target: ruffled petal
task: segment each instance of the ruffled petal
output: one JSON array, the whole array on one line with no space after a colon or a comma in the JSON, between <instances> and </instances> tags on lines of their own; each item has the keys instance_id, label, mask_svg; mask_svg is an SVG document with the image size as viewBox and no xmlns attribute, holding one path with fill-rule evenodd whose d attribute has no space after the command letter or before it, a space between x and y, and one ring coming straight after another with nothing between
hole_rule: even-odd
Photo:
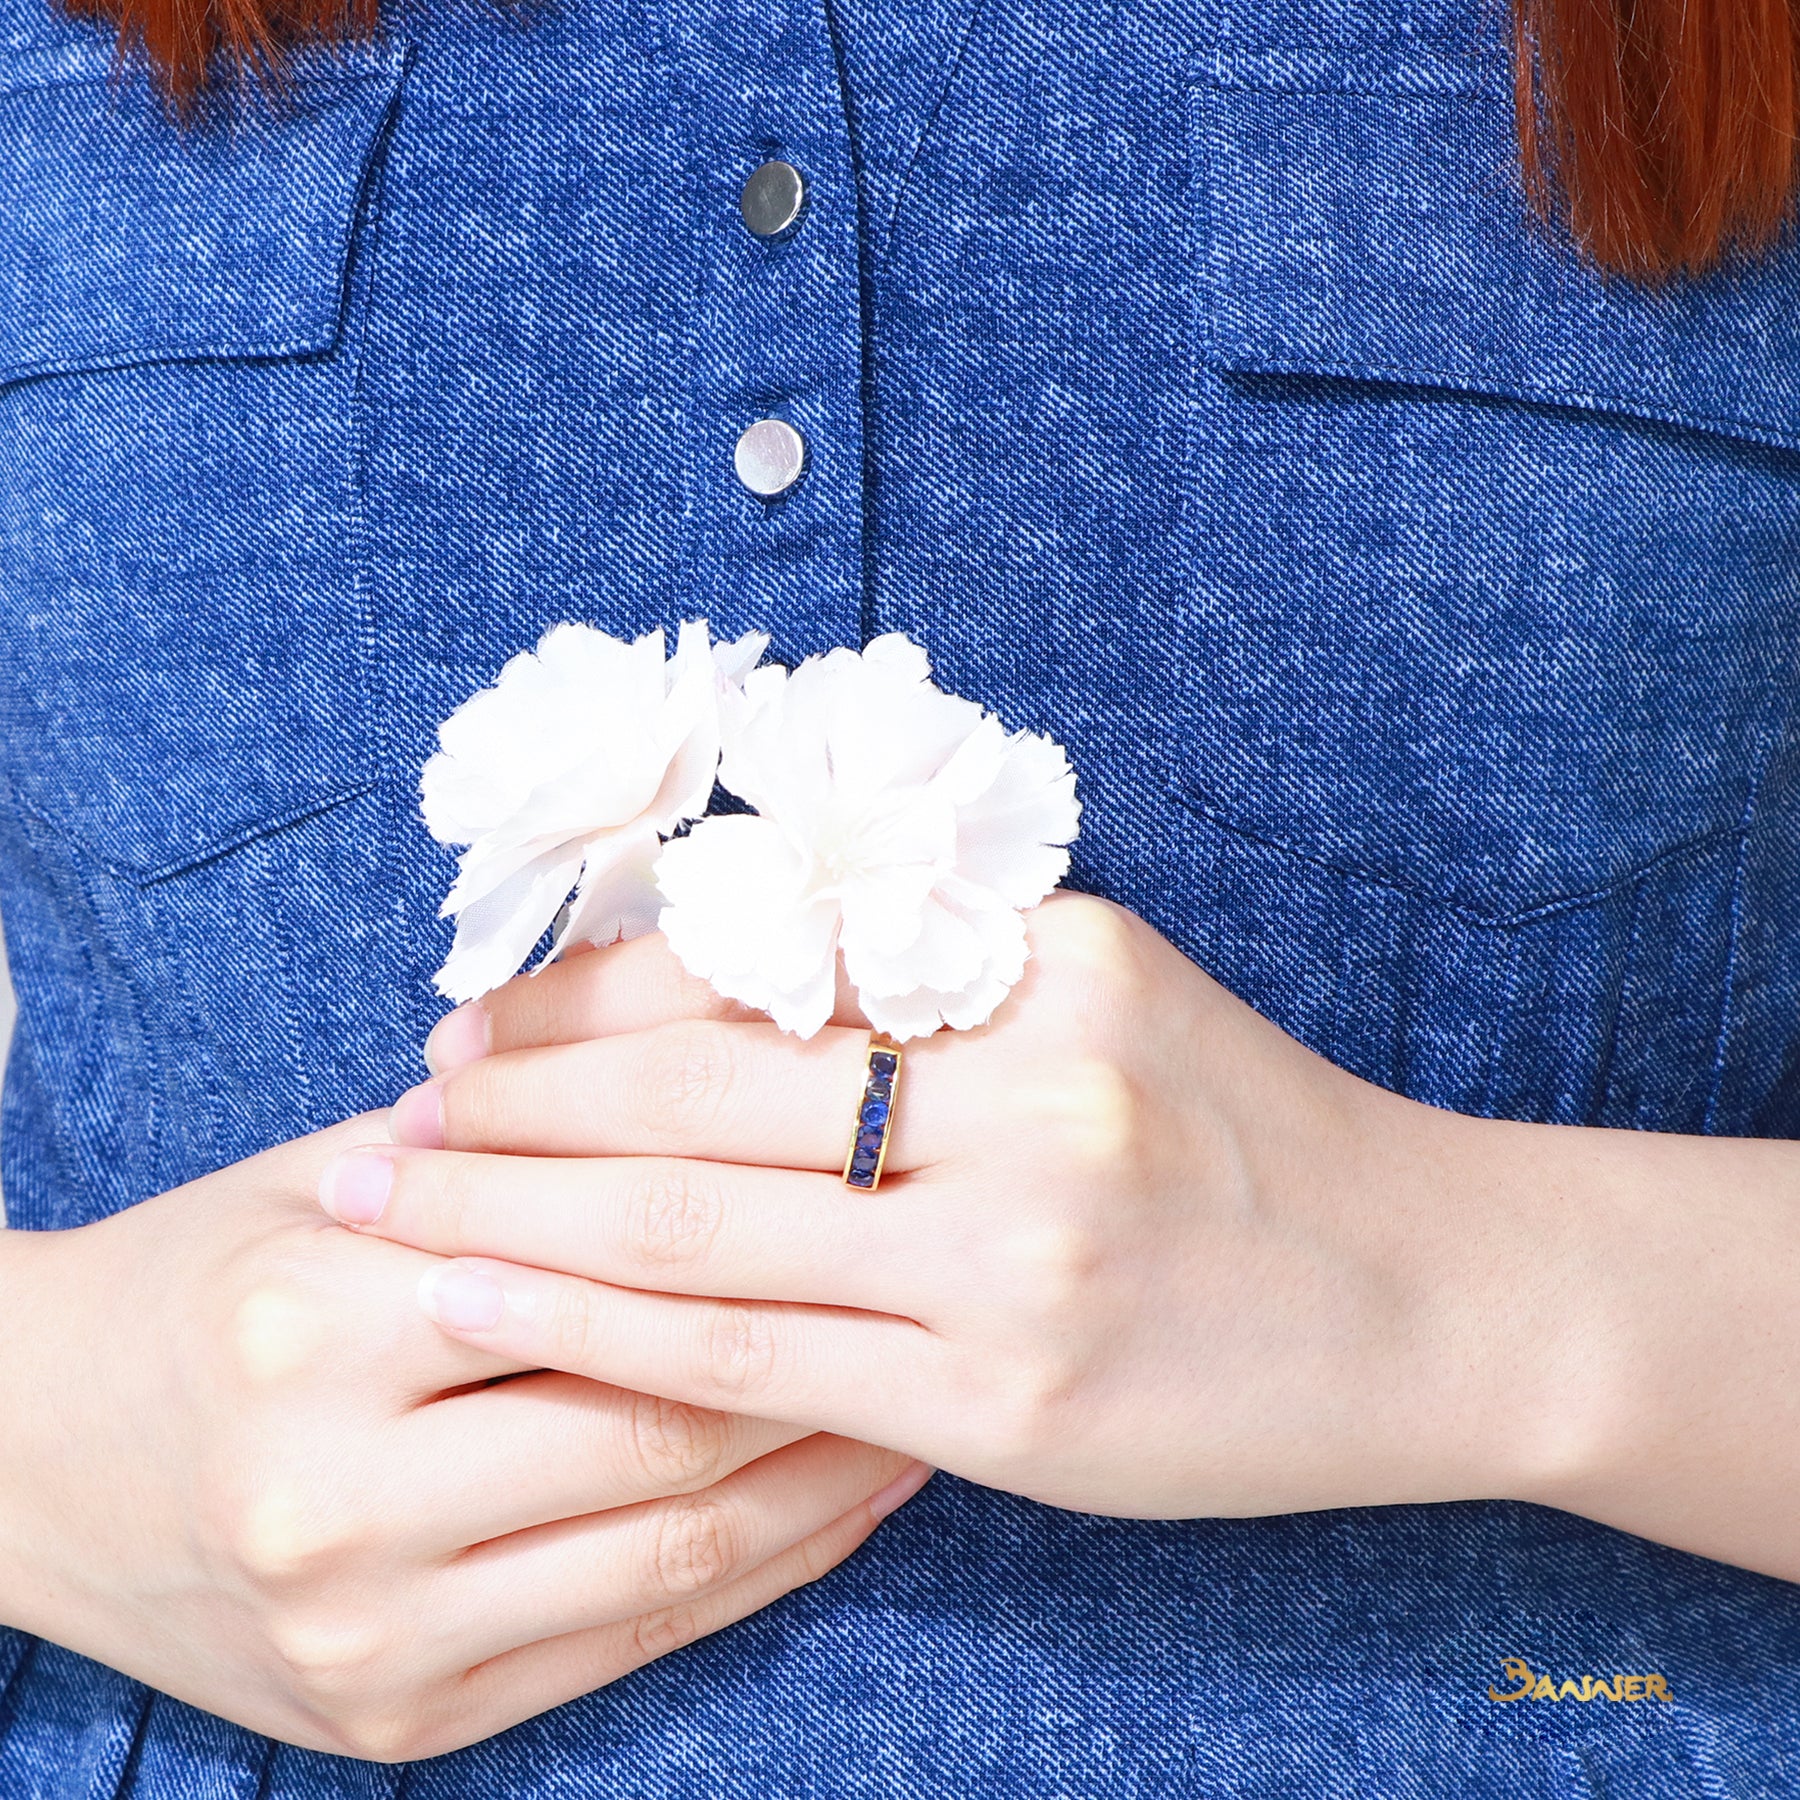
<instances>
[{"instance_id":1,"label":"ruffled petal","mask_svg":"<svg viewBox=\"0 0 1800 1800\"><path fill-rule=\"evenodd\" d=\"M710 982L723 995L770 1013L782 1028L808 1038L829 1020L834 995L838 909L835 902L808 893L807 863L777 826L760 817L730 816L702 820L687 836L666 845L655 872L665 903L659 922L672 951L690 972Z\"/></svg>"},{"instance_id":2,"label":"ruffled petal","mask_svg":"<svg viewBox=\"0 0 1800 1800\"><path fill-rule=\"evenodd\" d=\"M713 646L712 654L719 675L729 686L740 688L767 650L771 640L768 632L750 631L730 643L721 642Z\"/></svg>"},{"instance_id":3,"label":"ruffled petal","mask_svg":"<svg viewBox=\"0 0 1800 1800\"><path fill-rule=\"evenodd\" d=\"M648 877L661 838L705 811L718 764L721 698L754 663L768 640L753 633L715 652L704 620L682 626L672 657L660 628L629 642L579 623L553 627L533 650L510 659L495 684L472 697L440 727L440 749L421 774L421 801L428 828L444 842L468 845L442 912L460 915L456 941L438 981L442 991L466 999L514 974L557 910L579 871L579 888L549 956L576 939L603 940L648 929L661 902Z\"/></svg>"},{"instance_id":4,"label":"ruffled petal","mask_svg":"<svg viewBox=\"0 0 1800 1800\"><path fill-rule=\"evenodd\" d=\"M918 929L913 938L886 955L845 933L845 968L857 990L892 996L914 989L957 992L981 978L986 961L984 941L978 929L958 911L931 898L917 911Z\"/></svg>"},{"instance_id":5,"label":"ruffled petal","mask_svg":"<svg viewBox=\"0 0 1800 1800\"><path fill-rule=\"evenodd\" d=\"M1026 732L1002 738L997 748L985 732L978 772L974 756L956 776L976 778L958 795L956 869L960 876L989 888L1009 905L1024 908L1037 904L1065 878L1069 862L1067 847L1078 833L1080 807L1075 795L1075 776L1061 747L1044 737Z\"/></svg>"},{"instance_id":6,"label":"ruffled petal","mask_svg":"<svg viewBox=\"0 0 1800 1800\"><path fill-rule=\"evenodd\" d=\"M568 946L579 942L606 945L646 934L655 928L662 901L653 872L663 844L656 829L641 822L589 845L575 895L541 967L558 958Z\"/></svg>"},{"instance_id":7,"label":"ruffled petal","mask_svg":"<svg viewBox=\"0 0 1800 1800\"><path fill-rule=\"evenodd\" d=\"M985 1025L1023 974L1029 953L1024 915L986 900L971 904L940 890L932 911L954 917L979 947L969 979L957 987L923 984L858 986L858 1002L874 1027L902 1040L928 1034L942 1026L960 1030Z\"/></svg>"},{"instance_id":8,"label":"ruffled petal","mask_svg":"<svg viewBox=\"0 0 1800 1800\"><path fill-rule=\"evenodd\" d=\"M452 950L436 977L437 992L456 1002L471 1000L499 986L516 973L553 919L576 880L583 860L580 848L560 846L522 867L507 881L459 913Z\"/></svg>"}]
</instances>

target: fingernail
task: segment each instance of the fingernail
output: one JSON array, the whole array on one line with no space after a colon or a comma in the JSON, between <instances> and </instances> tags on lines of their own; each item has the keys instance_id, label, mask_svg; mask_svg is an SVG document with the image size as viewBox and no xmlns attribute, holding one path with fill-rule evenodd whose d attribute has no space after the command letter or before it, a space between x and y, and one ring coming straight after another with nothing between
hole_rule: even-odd
<instances>
[{"instance_id":1,"label":"fingernail","mask_svg":"<svg viewBox=\"0 0 1800 1800\"><path fill-rule=\"evenodd\" d=\"M392 1160L379 1152L353 1151L340 1155L328 1164L321 1177L319 1199L324 1210L341 1223L352 1226L370 1225L381 1218L392 1186L393 1170Z\"/></svg>"},{"instance_id":2,"label":"fingernail","mask_svg":"<svg viewBox=\"0 0 1800 1800\"><path fill-rule=\"evenodd\" d=\"M424 1149L442 1149L445 1143L443 1122L441 1089L434 1079L410 1089L398 1099L389 1114L388 1127L390 1135L397 1144Z\"/></svg>"},{"instance_id":3,"label":"fingernail","mask_svg":"<svg viewBox=\"0 0 1800 1800\"><path fill-rule=\"evenodd\" d=\"M900 1508L920 1490L934 1472L931 1466L923 1462L915 1462L870 1498L868 1503L876 1519L884 1519Z\"/></svg>"},{"instance_id":4,"label":"fingernail","mask_svg":"<svg viewBox=\"0 0 1800 1800\"><path fill-rule=\"evenodd\" d=\"M425 1312L438 1324L456 1331L486 1331L498 1324L506 1307L503 1291L497 1282L484 1272L463 1265L451 1264L427 1272L419 1284L418 1297Z\"/></svg>"},{"instance_id":5,"label":"fingernail","mask_svg":"<svg viewBox=\"0 0 1800 1800\"><path fill-rule=\"evenodd\" d=\"M488 1055L491 1045L491 1018L486 1009L477 1002L466 1002L438 1020L426 1039L423 1052L425 1064L432 1075L437 1076L479 1060Z\"/></svg>"}]
</instances>

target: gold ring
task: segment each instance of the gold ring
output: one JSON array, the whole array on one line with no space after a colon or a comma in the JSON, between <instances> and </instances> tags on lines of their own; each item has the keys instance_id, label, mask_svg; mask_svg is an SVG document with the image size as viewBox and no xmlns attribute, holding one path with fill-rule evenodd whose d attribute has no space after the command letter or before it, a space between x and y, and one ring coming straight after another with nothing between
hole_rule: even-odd
<instances>
[{"instance_id":1,"label":"gold ring","mask_svg":"<svg viewBox=\"0 0 1800 1800\"><path fill-rule=\"evenodd\" d=\"M864 1080L851 1139L844 1163L843 1180L848 1187L870 1192L878 1186L883 1171L894 1113L902 1056L900 1046L872 1032L867 1049Z\"/></svg>"}]
</instances>

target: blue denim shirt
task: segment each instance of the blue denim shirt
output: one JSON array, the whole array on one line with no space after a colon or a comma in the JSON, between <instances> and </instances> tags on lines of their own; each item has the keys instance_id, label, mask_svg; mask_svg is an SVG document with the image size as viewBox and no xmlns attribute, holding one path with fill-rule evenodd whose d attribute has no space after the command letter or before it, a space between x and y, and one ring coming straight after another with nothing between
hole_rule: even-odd
<instances>
[{"instance_id":1,"label":"blue denim shirt","mask_svg":"<svg viewBox=\"0 0 1800 1800\"><path fill-rule=\"evenodd\" d=\"M3 1187L15 1225L71 1226L389 1097L417 1076L449 866L416 817L416 774L437 721L556 619L628 631L704 613L726 634L767 624L784 659L900 627L928 646L946 683L1069 745L1088 801L1073 879L1130 905L1288 1032L1374 1082L1468 1113L1733 1135L1800 1133L1800 257L1653 295L1595 277L1524 210L1513 161L1503 21L1480 0L587 0L513 10L410 0L377 45L303 57L282 105L232 99L179 135L97 32L0 0L0 891L22 1012L5 1088ZM1551 1511L1498 1502L1179 1524L1067 1515L941 1478L843 1569L720 1636L487 1743L404 1772L276 1746L53 1646L0 1630L0 1793L7 1800L537 1796L1763 1796L1800 1794L1800 1592ZM1563 1675L1658 1670L1672 1701L1494 1704L1503 1656ZM809 473L776 505L733 479L737 432L771 414L804 433ZM810 211L785 241L753 239L736 209L749 170L777 153L806 172Z\"/></svg>"}]
</instances>

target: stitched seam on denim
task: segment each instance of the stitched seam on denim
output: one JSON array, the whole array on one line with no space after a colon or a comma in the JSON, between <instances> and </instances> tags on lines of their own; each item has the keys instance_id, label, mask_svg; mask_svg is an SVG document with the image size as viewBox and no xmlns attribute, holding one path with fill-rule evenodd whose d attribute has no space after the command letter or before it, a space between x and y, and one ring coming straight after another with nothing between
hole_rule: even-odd
<instances>
[{"instance_id":1,"label":"stitched seam on denim","mask_svg":"<svg viewBox=\"0 0 1800 1800\"><path fill-rule=\"evenodd\" d=\"M373 772L350 786L259 820L231 836L214 841L203 850L144 872L133 872L137 885L144 887L160 884L216 860L263 838L280 832L355 800L381 784L386 776Z\"/></svg>"},{"instance_id":2,"label":"stitched seam on denim","mask_svg":"<svg viewBox=\"0 0 1800 1800\"><path fill-rule=\"evenodd\" d=\"M1769 1716L1772 1709L1766 1685L1760 1678L1762 1671L1753 1669L1745 1671L1746 1678L1754 1690L1758 1711L1766 1723L1773 1724ZM1792 1791L1789 1768L1778 1734L1771 1730L1766 1740L1774 1750L1775 1762L1784 1789Z\"/></svg>"},{"instance_id":3,"label":"stitched seam on denim","mask_svg":"<svg viewBox=\"0 0 1800 1800\"><path fill-rule=\"evenodd\" d=\"M142 1691L143 1696L120 1770L109 1791L116 1795L129 1795L136 1784L136 1777L141 1761L152 1714L159 1697L155 1690L145 1687Z\"/></svg>"},{"instance_id":4,"label":"stitched seam on denim","mask_svg":"<svg viewBox=\"0 0 1800 1800\"><path fill-rule=\"evenodd\" d=\"M166 991L179 1001L180 1016L194 1051L184 1062L183 1105L195 1102L204 1107L204 1138L207 1166L216 1167L220 1164L219 1146L226 1141L235 1106L221 1078L215 1047L217 1040L199 984L205 977L205 964L179 954L172 959L173 974ZM162 903L169 898L161 888L139 887L147 932L155 932L163 925L162 935L174 942L177 928L171 929L168 919L158 919ZM198 1140L202 1133L188 1126L189 1140ZM179 918L179 900L172 902Z\"/></svg>"},{"instance_id":5,"label":"stitched seam on denim","mask_svg":"<svg viewBox=\"0 0 1800 1800\"><path fill-rule=\"evenodd\" d=\"M1203 805L1197 798L1178 786L1172 792L1186 810L1232 836L1368 885L1393 891L1437 906L1472 925L1500 929L1529 924L1562 911L1579 909L1603 900L1666 863L1745 835L1746 830L1760 833L1776 822L1769 818L1751 826L1721 827L1675 844L1641 864L1593 888L1556 896L1509 913L1488 914L1434 891L1342 861L1311 852L1283 840L1258 834Z\"/></svg>"},{"instance_id":6,"label":"stitched seam on denim","mask_svg":"<svg viewBox=\"0 0 1800 1800\"><path fill-rule=\"evenodd\" d=\"M34 1027L38 1011L29 965L19 970L14 981L17 1008L12 1042L8 1050L8 1064L14 1055L21 1053L35 1057L37 1034ZM53 1163L52 1173L65 1191L74 1192L82 1186L78 1160L72 1157L61 1108L52 1112L48 1137L39 1140ZM54 834L54 830L15 802L15 809L20 817ZM33 854L41 857L41 847L32 840L33 835L28 828L22 832ZM92 949L83 939L79 949L91 968ZM5 1713L0 1708L0 1737L4 1737ZM49 1091L38 1075L40 1093Z\"/></svg>"},{"instance_id":7,"label":"stitched seam on denim","mask_svg":"<svg viewBox=\"0 0 1800 1800\"><path fill-rule=\"evenodd\" d=\"M1509 934L1501 939L1500 990L1486 1017L1486 1054L1480 1075L1481 1113L1492 1118L1496 1114L1495 1088L1501 1071L1506 1065L1501 1051L1506 1028L1514 1013L1522 972L1520 942L1517 935Z\"/></svg>"},{"instance_id":8,"label":"stitched seam on denim","mask_svg":"<svg viewBox=\"0 0 1800 1800\"><path fill-rule=\"evenodd\" d=\"M0 389L36 380L81 373L126 369L151 364L176 364L234 361L253 363L303 357L328 350L335 336L337 308L334 304L304 335L270 340L189 340L178 343L121 341L95 347L70 356L0 365Z\"/></svg>"},{"instance_id":9,"label":"stitched seam on denim","mask_svg":"<svg viewBox=\"0 0 1800 1800\"><path fill-rule=\"evenodd\" d=\"M1484 372L1466 376L1447 368L1366 360L1351 361L1327 356L1274 358L1253 354L1234 356L1220 348L1217 325L1208 336L1214 366L1224 372L1284 374L1327 374L1348 377L1387 376L1409 384L1458 393L1512 396L1589 412L1620 412L1682 427L1711 431L1785 449L1800 447L1800 428L1784 428L1750 415L1720 415L1669 406L1604 390L1557 387L1511 377L1482 379Z\"/></svg>"},{"instance_id":10,"label":"stitched seam on denim","mask_svg":"<svg viewBox=\"0 0 1800 1800\"><path fill-rule=\"evenodd\" d=\"M100 903L94 870L75 858L65 858L70 883L79 897L91 932L70 933L79 945L91 992L99 999L107 993L96 958L95 943L104 941L120 973L119 988L127 1007L138 1053L149 1082L145 1118L145 1167L154 1169L160 1156L165 1072L158 1045L148 1029L148 1011L136 981L137 959L124 955L120 935ZM62 1143L57 1152L64 1176L91 1190L94 1184L86 1175L82 1156L67 1154L70 1147ZM56 828L30 814L34 821L54 833Z\"/></svg>"},{"instance_id":11,"label":"stitched seam on denim","mask_svg":"<svg viewBox=\"0 0 1800 1800\"><path fill-rule=\"evenodd\" d=\"M1623 1014L1629 999L1640 939L1645 895L1650 876L1645 872L1632 883L1632 905L1630 927L1618 977L1613 990L1611 1012L1606 1037L1601 1049L1595 1095L1596 1119L1604 1121L1611 1117L1617 1051Z\"/></svg>"},{"instance_id":12,"label":"stitched seam on denim","mask_svg":"<svg viewBox=\"0 0 1800 1800\"><path fill-rule=\"evenodd\" d=\"M364 742L374 744L374 767L379 770L392 767L392 704L382 663L373 592L374 557L369 496L371 448L366 391L369 335L377 315L381 269L380 252L386 215L386 180L388 153L401 109L409 53L402 61L398 81L373 135L353 208L342 276L338 338L354 343L354 366L347 399L348 461L346 476L351 498L352 591L358 637L357 691L362 698ZM350 340L351 309L358 301L353 289L361 279L361 330Z\"/></svg>"},{"instance_id":13,"label":"stitched seam on denim","mask_svg":"<svg viewBox=\"0 0 1800 1800\"><path fill-rule=\"evenodd\" d=\"M1719 1018L1710 1072L1708 1096L1701 1130L1709 1135L1713 1131L1721 1098L1738 976L1738 966L1743 924L1743 884L1751 834L1757 806L1780 733L1772 728L1747 793L1741 821L1739 851L1734 865L1730 904L1730 919L1722 979Z\"/></svg>"},{"instance_id":14,"label":"stitched seam on denim","mask_svg":"<svg viewBox=\"0 0 1800 1800\"><path fill-rule=\"evenodd\" d=\"M154 885L221 857L268 833L278 831L352 800L389 777L384 771L372 770L354 785L300 802L296 806L245 824L230 833L176 859L144 869L111 856L81 833L55 821L32 805L25 797L13 789L13 803L19 812L51 833L60 844L78 848L84 855L113 873L144 887Z\"/></svg>"},{"instance_id":15,"label":"stitched seam on denim","mask_svg":"<svg viewBox=\"0 0 1800 1800\"><path fill-rule=\"evenodd\" d=\"M1477 81L1459 82L1422 81L1409 85L1402 81L1388 81L1350 74L1340 83L1320 83L1292 84L1250 80L1234 81L1197 73L1191 84L1212 93L1314 98L1351 97L1402 100L1505 98L1498 88Z\"/></svg>"},{"instance_id":16,"label":"stitched seam on denim","mask_svg":"<svg viewBox=\"0 0 1800 1800\"><path fill-rule=\"evenodd\" d=\"M1610 1791L1604 1777L1597 1768L1585 1745L1576 1744L1564 1747L1561 1755L1566 1767L1571 1769L1580 1786L1580 1794L1571 1794L1571 1800L1611 1800Z\"/></svg>"},{"instance_id":17,"label":"stitched seam on denim","mask_svg":"<svg viewBox=\"0 0 1800 1800\"><path fill-rule=\"evenodd\" d=\"M875 509L866 502L874 486L872 422L875 408L873 289L873 249L875 236L868 214L869 193L860 134L850 133L848 148L855 181L858 316L860 324L858 399L861 412L861 540L858 641L866 645L878 632L876 529ZM837 72L840 102L848 123L852 98L835 5L826 4L825 18Z\"/></svg>"},{"instance_id":18,"label":"stitched seam on denim","mask_svg":"<svg viewBox=\"0 0 1800 1800\"><path fill-rule=\"evenodd\" d=\"M308 1065L309 1034L298 1010L303 986L298 972L301 966L290 927L290 909L281 903L285 884L279 867L284 838L266 838L259 840L250 853L250 876L261 893L268 917L268 942L279 984L275 1013L283 1044L285 1064L292 1076L306 1130L316 1130L329 1121L321 1117Z\"/></svg>"},{"instance_id":19,"label":"stitched seam on denim","mask_svg":"<svg viewBox=\"0 0 1800 1800\"><path fill-rule=\"evenodd\" d=\"M246 1800L272 1800L274 1764L281 1748L277 1741L265 1736L260 1738L262 1756L254 1786Z\"/></svg>"},{"instance_id":20,"label":"stitched seam on denim","mask_svg":"<svg viewBox=\"0 0 1800 1800\"><path fill-rule=\"evenodd\" d=\"M961 71L976 24L982 14L985 0L972 0L962 32L940 80L936 94L915 138L895 188L887 222L881 238L881 254L885 256L896 230L905 198L924 149L936 126L948 97Z\"/></svg>"},{"instance_id":21,"label":"stitched seam on denim","mask_svg":"<svg viewBox=\"0 0 1800 1800\"><path fill-rule=\"evenodd\" d=\"M27 1657L32 1639L30 1634L18 1628L0 1625L0 1707L3 1707L13 1679Z\"/></svg>"}]
</instances>

